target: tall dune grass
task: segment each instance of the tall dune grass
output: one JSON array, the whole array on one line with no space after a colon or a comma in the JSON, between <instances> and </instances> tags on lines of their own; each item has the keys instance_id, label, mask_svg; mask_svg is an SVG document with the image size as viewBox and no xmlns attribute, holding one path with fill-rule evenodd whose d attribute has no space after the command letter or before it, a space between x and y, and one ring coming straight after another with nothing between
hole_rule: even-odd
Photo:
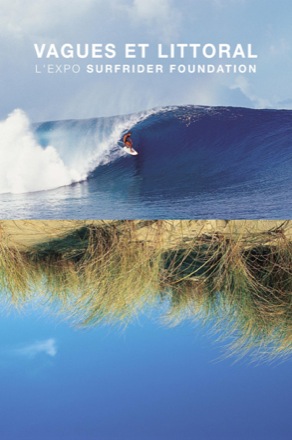
<instances>
[{"instance_id":1,"label":"tall dune grass","mask_svg":"<svg viewBox=\"0 0 292 440\"><path fill-rule=\"evenodd\" d=\"M289 352L292 347L292 322L291 318L292 306L292 242L286 238L284 229L243 238L217 235L209 238L209 243L206 243L206 236L196 248L182 250L174 254L169 264L171 277L168 281L170 306L166 318L168 322L177 324L187 318L198 319L199 317L205 322L212 321L214 326L225 336L235 338L231 345L232 351L245 351L256 348L262 353L270 350L270 353Z\"/></svg>"},{"instance_id":2,"label":"tall dune grass","mask_svg":"<svg viewBox=\"0 0 292 440\"><path fill-rule=\"evenodd\" d=\"M292 257L291 224L286 222L276 229L260 232L234 231L202 233L195 225L195 221L155 221L149 222L127 221L87 224L57 238L20 250L12 245L13 239L5 234L5 221L0 226L0 287L7 301L17 307L36 296L43 301L49 301L71 317L77 323L85 326L97 324L104 321L108 323L115 322L126 324L135 316L150 306L160 307L165 322L170 325L176 325L187 319L200 320L205 323L211 322L220 334L232 339L231 349L243 352L254 349L274 355L289 353L292 347Z\"/></svg>"}]
</instances>

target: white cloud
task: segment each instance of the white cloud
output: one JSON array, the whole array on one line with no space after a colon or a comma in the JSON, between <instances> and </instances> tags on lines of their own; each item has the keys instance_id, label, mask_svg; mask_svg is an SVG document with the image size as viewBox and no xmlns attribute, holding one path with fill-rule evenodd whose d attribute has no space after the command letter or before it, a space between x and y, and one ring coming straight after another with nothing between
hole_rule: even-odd
<instances>
[{"instance_id":1,"label":"white cloud","mask_svg":"<svg viewBox=\"0 0 292 440\"><path fill-rule=\"evenodd\" d=\"M14 39L21 39L28 36L32 38L40 35L43 39L49 34L51 38L70 37L70 35L78 35L81 27L83 33L99 34L101 29L105 32L114 32L118 29L127 31L129 24L135 29L139 28L142 35L147 32L166 40L177 36L182 19L180 11L174 7L173 0L109 0L105 2L101 0L73 0L69 2L65 0L31 0L27 3L20 0L1 0L0 11L0 33L5 39L9 36Z\"/></svg>"},{"instance_id":2,"label":"white cloud","mask_svg":"<svg viewBox=\"0 0 292 440\"><path fill-rule=\"evenodd\" d=\"M15 349L12 350L12 354L18 356L20 356L28 358L33 358L40 354L45 354L51 357L55 357L57 353L57 348L55 339L52 338L44 340L34 342L30 344L22 346L22 347Z\"/></svg>"},{"instance_id":3,"label":"white cloud","mask_svg":"<svg viewBox=\"0 0 292 440\"><path fill-rule=\"evenodd\" d=\"M290 51L291 53L291 46L290 41L289 41L285 38L281 38L278 40L273 42L269 49L270 49L270 53L272 56L280 58L284 56L289 54Z\"/></svg>"},{"instance_id":4,"label":"white cloud","mask_svg":"<svg viewBox=\"0 0 292 440\"><path fill-rule=\"evenodd\" d=\"M14 38L21 38L27 34L34 35L43 34L50 30L60 27L66 28L66 23L74 18L78 19L83 14L87 12L94 2L94 0L71 0L69 5L68 1L56 0L30 0L28 3L21 0L1 0L0 13L0 34L7 35Z\"/></svg>"},{"instance_id":5,"label":"white cloud","mask_svg":"<svg viewBox=\"0 0 292 440\"><path fill-rule=\"evenodd\" d=\"M242 76L238 76L235 80L234 84L230 86L231 91L232 90L240 90L242 94L246 97L253 103L255 107L259 108L263 108L272 107L271 103L268 99L260 97L256 94L255 94L249 80Z\"/></svg>"},{"instance_id":6,"label":"white cloud","mask_svg":"<svg viewBox=\"0 0 292 440\"><path fill-rule=\"evenodd\" d=\"M182 19L180 11L174 7L172 0L133 0L132 5L128 9L129 15L132 22L138 26L144 26L149 33L153 33L164 40L174 40L178 35Z\"/></svg>"},{"instance_id":7,"label":"white cloud","mask_svg":"<svg viewBox=\"0 0 292 440\"><path fill-rule=\"evenodd\" d=\"M246 3L246 0L211 0L211 1L214 5L219 7L222 8L224 7L228 7L233 4L237 6L240 6L238 5Z\"/></svg>"},{"instance_id":8,"label":"white cloud","mask_svg":"<svg viewBox=\"0 0 292 440\"><path fill-rule=\"evenodd\" d=\"M208 81L202 77L197 80L195 85L191 86L185 90L184 97L184 103L187 104L201 105L210 106L221 105L218 101L218 85L216 80L209 78Z\"/></svg>"}]
</instances>

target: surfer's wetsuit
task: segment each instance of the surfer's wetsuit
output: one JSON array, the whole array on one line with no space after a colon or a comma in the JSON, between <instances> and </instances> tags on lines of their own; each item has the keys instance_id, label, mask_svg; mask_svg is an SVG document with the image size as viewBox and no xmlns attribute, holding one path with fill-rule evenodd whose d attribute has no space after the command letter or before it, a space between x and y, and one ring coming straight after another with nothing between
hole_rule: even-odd
<instances>
[{"instance_id":1,"label":"surfer's wetsuit","mask_svg":"<svg viewBox=\"0 0 292 440\"><path fill-rule=\"evenodd\" d=\"M133 147L133 143L131 139L130 140L131 132L126 133L123 137L123 141L124 145L132 149Z\"/></svg>"}]
</instances>

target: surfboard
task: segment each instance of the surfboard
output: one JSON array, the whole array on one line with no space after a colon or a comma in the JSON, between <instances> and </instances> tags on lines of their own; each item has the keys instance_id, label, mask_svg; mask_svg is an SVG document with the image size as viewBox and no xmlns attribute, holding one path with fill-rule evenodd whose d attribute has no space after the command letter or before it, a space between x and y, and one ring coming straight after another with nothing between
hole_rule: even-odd
<instances>
[{"instance_id":1,"label":"surfboard","mask_svg":"<svg viewBox=\"0 0 292 440\"><path fill-rule=\"evenodd\" d=\"M128 154L133 155L138 155L138 153L134 148L130 148L130 147L125 146L123 147L124 151L126 151Z\"/></svg>"}]
</instances>

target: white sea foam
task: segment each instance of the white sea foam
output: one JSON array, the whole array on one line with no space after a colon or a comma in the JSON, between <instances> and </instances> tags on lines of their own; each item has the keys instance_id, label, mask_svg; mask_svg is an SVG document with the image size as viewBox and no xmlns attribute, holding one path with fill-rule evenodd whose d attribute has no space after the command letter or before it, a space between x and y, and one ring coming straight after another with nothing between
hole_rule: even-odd
<instances>
[{"instance_id":1,"label":"white sea foam","mask_svg":"<svg viewBox=\"0 0 292 440\"><path fill-rule=\"evenodd\" d=\"M69 184L75 181L81 180L83 176L79 174L78 170L66 167L55 148L51 145L44 149L39 145L31 129L29 121L27 117L23 111L17 109L10 114L5 121L0 121L0 192L3 193L9 192L14 193L20 193L34 191L45 190Z\"/></svg>"}]
</instances>

